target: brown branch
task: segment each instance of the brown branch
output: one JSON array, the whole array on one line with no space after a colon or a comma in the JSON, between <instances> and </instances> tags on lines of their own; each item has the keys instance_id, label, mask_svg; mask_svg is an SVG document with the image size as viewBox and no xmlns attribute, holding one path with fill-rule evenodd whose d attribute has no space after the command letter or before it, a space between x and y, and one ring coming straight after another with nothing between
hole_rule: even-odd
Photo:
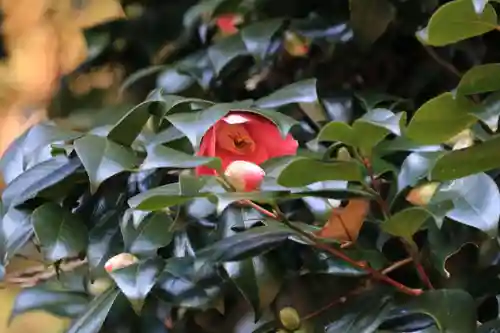
<instances>
[{"instance_id":1,"label":"brown branch","mask_svg":"<svg viewBox=\"0 0 500 333\"><path fill-rule=\"evenodd\" d=\"M376 196L376 200L386 219L390 218L390 210L385 200L382 198L380 184L377 178L376 179L372 165L369 159L361 157L362 162L366 169L371 181L371 185L373 189L377 194ZM415 249L413 245L408 243L405 239L402 239L403 242L407 251L412 258L418 275L421 281L430 289L434 289L434 288L420 260L419 254L417 249Z\"/></svg>"},{"instance_id":2,"label":"brown branch","mask_svg":"<svg viewBox=\"0 0 500 333\"><path fill-rule=\"evenodd\" d=\"M18 285L23 288L31 287L37 284L42 281L45 281L55 276L57 276L58 272L66 272L74 270L88 263L87 259L80 260L80 259L71 259L67 261L60 264L57 271L55 265L48 266L40 265L34 267L30 267L26 269L10 273L5 276L4 281L5 283Z\"/></svg>"},{"instance_id":3,"label":"brown branch","mask_svg":"<svg viewBox=\"0 0 500 333\"><path fill-rule=\"evenodd\" d=\"M360 294L368 289L368 285L363 285L350 291L341 297L333 300L327 304L316 310L306 315L301 318L302 321L307 320L319 315L325 311L329 310L332 307L338 304L344 303L349 297L354 296ZM412 257L395 262L390 266L380 272L385 275L413 261Z\"/></svg>"}]
</instances>

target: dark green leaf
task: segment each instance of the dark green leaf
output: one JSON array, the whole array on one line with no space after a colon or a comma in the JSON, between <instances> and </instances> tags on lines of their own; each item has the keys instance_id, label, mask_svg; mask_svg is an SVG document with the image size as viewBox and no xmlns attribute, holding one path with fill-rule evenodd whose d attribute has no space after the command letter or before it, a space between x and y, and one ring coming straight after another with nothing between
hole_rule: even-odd
<instances>
[{"instance_id":1,"label":"dark green leaf","mask_svg":"<svg viewBox=\"0 0 500 333\"><path fill-rule=\"evenodd\" d=\"M400 237L404 238L411 243L413 242L413 235L418 232L427 219L432 217L431 213L424 209L419 207L412 207L407 209L400 211L392 216L386 221L382 223L382 229L386 232L394 236Z\"/></svg>"},{"instance_id":2,"label":"dark green leaf","mask_svg":"<svg viewBox=\"0 0 500 333\"><path fill-rule=\"evenodd\" d=\"M36 165L20 175L12 181L2 194L2 200L5 206L17 205L35 197L42 191L62 181L74 173L82 165L78 159L69 159L63 156L58 156Z\"/></svg>"},{"instance_id":3,"label":"dark green leaf","mask_svg":"<svg viewBox=\"0 0 500 333\"><path fill-rule=\"evenodd\" d=\"M44 311L58 316L67 317L74 317L85 311L86 307L89 302L88 298L85 294L81 293L66 291L52 290L43 285L39 285L34 287L23 289L16 297L12 310L9 321L21 314L33 311Z\"/></svg>"},{"instance_id":4,"label":"dark green leaf","mask_svg":"<svg viewBox=\"0 0 500 333\"><path fill-rule=\"evenodd\" d=\"M91 185L91 189L94 193L101 183L107 179L121 172L133 169L137 164L137 159L132 151L106 138L93 135L86 135L86 136L76 140L74 144L77 153L88 174Z\"/></svg>"},{"instance_id":5,"label":"dark green leaf","mask_svg":"<svg viewBox=\"0 0 500 333\"><path fill-rule=\"evenodd\" d=\"M496 132L498 128L498 124L500 115L500 92L496 92L489 95L478 107L476 111L472 114L486 124L492 131Z\"/></svg>"},{"instance_id":6,"label":"dark green leaf","mask_svg":"<svg viewBox=\"0 0 500 333\"><path fill-rule=\"evenodd\" d=\"M307 103L316 102L318 99L316 88L316 79L309 79L297 82L296 82L282 88L265 97L259 99L255 101L255 105L260 108L276 108L287 104L296 103Z\"/></svg>"},{"instance_id":7,"label":"dark green leaf","mask_svg":"<svg viewBox=\"0 0 500 333\"><path fill-rule=\"evenodd\" d=\"M417 184L420 179L426 178L440 156L444 154L444 152L415 152L408 155L401 166L401 170L398 176L398 191L402 191L407 187L413 186Z\"/></svg>"},{"instance_id":8,"label":"dark green leaf","mask_svg":"<svg viewBox=\"0 0 500 333\"><path fill-rule=\"evenodd\" d=\"M45 257L49 260L53 262L66 258L78 256L77 255L86 248L87 242L87 229L81 220L75 215L54 203L46 203L35 210L32 215L32 221L35 234L40 243Z\"/></svg>"},{"instance_id":9,"label":"dark green leaf","mask_svg":"<svg viewBox=\"0 0 500 333\"><path fill-rule=\"evenodd\" d=\"M473 67L463 75L457 88L457 93L467 95L475 94L493 91L500 90L500 80L497 79L500 74L500 63L488 63L490 64L479 65Z\"/></svg>"},{"instance_id":10,"label":"dark green leaf","mask_svg":"<svg viewBox=\"0 0 500 333\"><path fill-rule=\"evenodd\" d=\"M120 293L119 289L112 287L92 300L84 313L73 322L67 333L98 333L102 326L112 306Z\"/></svg>"},{"instance_id":11,"label":"dark green leaf","mask_svg":"<svg viewBox=\"0 0 500 333\"><path fill-rule=\"evenodd\" d=\"M136 311L139 315L144 304L144 300L155 284L158 276L163 269L164 263L161 259L153 258L148 260L142 261L120 269L114 270L109 274L123 293L130 301L135 311Z\"/></svg>"},{"instance_id":12,"label":"dark green leaf","mask_svg":"<svg viewBox=\"0 0 500 333\"><path fill-rule=\"evenodd\" d=\"M226 115L229 111L247 109L251 106L251 101L241 101L243 102L216 104L204 110L196 112L182 113L178 113L166 116L167 120L171 122L174 126L188 137L192 145L196 147L198 146L203 136L211 126L215 124L220 119Z\"/></svg>"},{"instance_id":13,"label":"dark green leaf","mask_svg":"<svg viewBox=\"0 0 500 333\"><path fill-rule=\"evenodd\" d=\"M389 110L383 109L373 109L354 122L352 127L343 122L331 122L324 127L318 135L318 141L339 141L351 146L358 147L365 150L369 150L376 145L390 133L401 135L401 126L406 122L406 113L395 114Z\"/></svg>"},{"instance_id":14,"label":"dark green leaf","mask_svg":"<svg viewBox=\"0 0 500 333\"><path fill-rule=\"evenodd\" d=\"M279 175L278 182L281 185L289 187L299 187L308 185L319 181L334 180L361 181L362 177L362 170L360 165L353 161L343 161L325 162L309 158L300 157L295 159L284 168ZM314 173L310 171L314 169Z\"/></svg>"},{"instance_id":15,"label":"dark green leaf","mask_svg":"<svg viewBox=\"0 0 500 333\"><path fill-rule=\"evenodd\" d=\"M241 33L241 38L243 41L248 52L253 55L257 60L261 60L265 58L267 52L270 46L271 40L283 23L283 19L273 19L254 23L244 28Z\"/></svg>"},{"instance_id":16,"label":"dark green leaf","mask_svg":"<svg viewBox=\"0 0 500 333\"><path fill-rule=\"evenodd\" d=\"M121 225L121 229L126 249L133 254L144 255L150 255L155 253L160 248L166 246L172 241L173 235L173 227L174 222L170 216L164 212L156 212L149 214L142 212L134 212L130 211L125 214Z\"/></svg>"},{"instance_id":17,"label":"dark green leaf","mask_svg":"<svg viewBox=\"0 0 500 333\"><path fill-rule=\"evenodd\" d=\"M280 289L282 282L282 277L280 273L265 256L255 256L255 257L239 261L227 262L223 265L229 277L235 284L240 291L251 306L254 312L256 321L260 316L262 311L270 305L277 295ZM220 231L222 237L230 237L237 234L233 228L245 228L245 220L248 219L248 211L242 208L235 208L227 209L222 221L223 223Z\"/></svg>"},{"instance_id":18,"label":"dark green leaf","mask_svg":"<svg viewBox=\"0 0 500 333\"><path fill-rule=\"evenodd\" d=\"M97 272L102 272L106 261L113 256L123 251L123 245L120 230L117 226L119 225L121 214L122 213L120 209L114 209L108 206L105 212L100 216L94 216L96 225L89 231L89 236L87 252L87 257L89 264L92 273Z\"/></svg>"},{"instance_id":19,"label":"dark green leaf","mask_svg":"<svg viewBox=\"0 0 500 333\"><path fill-rule=\"evenodd\" d=\"M152 145L147 147L147 157L141 165L139 169L144 170L162 168L192 168L203 165L207 165L218 170L220 167L220 160L217 158L195 156L178 151L162 145Z\"/></svg>"},{"instance_id":20,"label":"dark green leaf","mask_svg":"<svg viewBox=\"0 0 500 333\"><path fill-rule=\"evenodd\" d=\"M437 144L442 143L448 140L473 124L477 120L469 113L474 111L475 105L465 97L459 96L454 97L451 93L445 93L428 101L419 108L416 112L407 128L406 135L415 142L423 144ZM462 2L465 0L458 0Z\"/></svg>"},{"instance_id":21,"label":"dark green leaf","mask_svg":"<svg viewBox=\"0 0 500 333\"><path fill-rule=\"evenodd\" d=\"M478 15L475 10L471 0L455 0L444 4L433 14L426 28L416 34L420 39L427 44L435 46L443 46L476 36L481 35L495 29L497 25L497 16L495 10L490 4L486 4L482 13Z\"/></svg>"},{"instance_id":22,"label":"dark green leaf","mask_svg":"<svg viewBox=\"0 0 500 333\"><path fill-rule=\"evenodd\" d=\"M212 46L208 50L208 56L213 66L215 73L218 75L229 62L239 56L242 56L248 54L245 44L242 40L240 34L236 34L229 37L224 38L222 41Z\"/></svg>"},{"instance_id":23,"label":"dark green leaf","mask_svg":"<svg viewBox=\"0 0 500 333\"><path fill-rule=\"evenodd\" d=\"M438 180L442 181L455 179L482 172L485 172L500 167L500 152L498 148L500 144L500 135L491 139L464 149L451 151L438 158L433 167L430 175L433 180Z\"/></svg>"},{"instance_id":24,"label":"dark green leaf","mask_svg":"<svg viewBox=\"0 0 500 333\"><path fill-rule=\"evenodd\" d=\"M326 326L325 333L357 333L361 332L366 333L375 332L380 324L385 320L385 318L389 313L392 307L392 298L390 294L381 290L375 290L371 292L363 294L364 297L358 297L349 300L344 304L338 307L333 320L330 319L330 323Z\"/></svg>"},{"instance_id":25,"label":"dark green leaf","mask_svg":"<svg viewBox=\"0 0 500 333\"><path fill-rule=\"evenodd\" d=\"M294 231L282 225L274 225L270 226L264 226L252 228L248 230L223 239L201 250L197 254L197 258L213 262L225 262L245 259L265 252L275 247L286 240L291 236L295 235Z\"/></svg>"},{"instance_id":26,"label":"dark green leaf","mask_svg":"<svg viewBox=\"0 0 500 333\"><path fill-rule=\"evenodd\" d=\"M349 0L350 5L351 15L350 21L356 37L363 45L369 45L376 41L385 31L390 23L394 20L396 12L395 8L388 0Z\"/></svg>"},{"instance_id":27,"label":"dark green leaf","mask_svg":"<svg viewBox=\"0 0 500 333\"><path fill-rule=\"evenodd\" d=\"M20 210L10 208L2 218L1 223L0 245L1 255L1 263L5 264L26 245L33 235L33 229L31 221L31 215L27 212Z\"/></svg>"},{"instance_id":28,"label":"dark green leaf","mask_svg":"<svg viewBox=\"0 0 500 333\"><path fill-rule=\"evenodd\" d=\"M130 198L128 202L130 207L138 210L151 211L161 210L172 206L186 202L194 198L194 195L183 195L180 191L180 183L174 183L158 187ZM205 196L208 194L200 194L200 196Z\"/></svg>"},{"instance_id":29,"label":"dark green leaf","mask_svg":"<svg viewBox=\"0 0 500 333\"><path fill-rule=\"evenodd\" d=\"M408 308L413 311L417 311L429 315L435 320L437 325L442 333L470 333L476 331L475 305L474 301L470 295L464 291L451 289L449 290L436 290L428 291L414 299L410 303Z\"/></svg>"}]
</instances>

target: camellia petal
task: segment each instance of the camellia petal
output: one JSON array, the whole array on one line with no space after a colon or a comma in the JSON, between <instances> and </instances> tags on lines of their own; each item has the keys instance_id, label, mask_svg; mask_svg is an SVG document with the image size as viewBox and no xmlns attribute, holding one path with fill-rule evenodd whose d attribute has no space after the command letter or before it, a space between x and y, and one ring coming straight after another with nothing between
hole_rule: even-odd
<instances>
[{"instance_id":1,"label":"camellia petal","mask_svg":"<svg viewBox=\"0 0 500 333\"><path fill-rule=\"evenodd\" d=\"M293 155L297 152L298 144L290 134L284 139L275 124L267 118L251 112L236 111L232 111L209 129L202 139L198 156L219 157L222 162L222 169L225 170L233 161L246 161L258 165L273 157L278 157L288 155ZM217 175L216 170L203 166L196 168L197 175Z\"/></svg>"}]
</instances>

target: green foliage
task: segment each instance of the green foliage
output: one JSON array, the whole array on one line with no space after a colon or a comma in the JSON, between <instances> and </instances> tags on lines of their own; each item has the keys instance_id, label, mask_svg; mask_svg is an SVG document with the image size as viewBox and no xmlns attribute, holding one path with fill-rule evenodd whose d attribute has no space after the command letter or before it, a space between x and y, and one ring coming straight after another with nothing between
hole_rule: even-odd
<instances>
[{"instance_id":1,"label":"green foliage","mask_svg":"<svg viewBox=\"0 0 500 333\"><path fill-rule=\"evenodd\" d=\"M123 7L142 5L141 15L89 28L86 34L92 55L78 70L64 78L50 108L52 118L66 117L62 123L45 122L32 127L12 144L0 162L0 170L7 185L1 196L0 259L2 276L13 257L39 253L53 274L44 274L18 295L11 318L38 309L72 319L68 333L144 332L257 333L276 332L430 332L465 333L497 331L500 326L498 308L500 294L498 225L500 217L500 144L497 131L500 112L498 1L476 0L260 0L144 1L123 1ZM259 192L232 192L223 179L211 175L197 176L194 169L203 165L220 170L222 156L198 156L203 137L211 127L233 110L253 113L274 124L282 136L292 135L300 144L296 155L269 159L261 165L267 174ZM107 64L119 64L128 72L115 102L99 97L102 91L94 89L84 97L72 91L69 83L80 75ZM319 232L347 226L362 225L356 239L332 239ZM217 16L237 13L241 19L232 35L225 36L216 25ZM110 271L103 269L106 262L120 252L134 254L138 262ZM368 213L355 222L348 207L336 207L350 200L369 201ZM419 192L431 181L432 193Z\"/></svg>"}]
</instances>

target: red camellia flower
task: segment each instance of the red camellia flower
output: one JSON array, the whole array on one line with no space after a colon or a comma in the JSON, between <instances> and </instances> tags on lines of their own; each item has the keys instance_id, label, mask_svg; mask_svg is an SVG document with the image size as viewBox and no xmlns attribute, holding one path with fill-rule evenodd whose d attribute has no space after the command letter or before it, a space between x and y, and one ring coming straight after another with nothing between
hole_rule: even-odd
<instances>
[{"instance_id":1,"label":"red camellia flower","mask_svg":"<svg viewBox=\"0 0 500 333\"><path fill-rule=\"evenodd\" d=\"M202 139L198 156L213 157L219 157L222 162L222 167L224 171L234 161L247 161L258 165L271 158L295 154L299 145L290 134L284 139L274 123L267 118L251 112L232 111L211 127L205 134ZM216 175L216 170L204 166L196 168L197 175Z\"/></svg>"},{"instance_id":2,"label":"red camellia flower","mask_svg":"<svg viewBox=\"0 0 500 333\"><path fill-rule=\"evenodd\" d=\"M225 14L217 17L215 21L217 26L223 34L227 35L231 35L238 32L238 30L237 25L241 23L242 21L242 17L241 15L233 14Z\"/></svg>"}]
</instances>

